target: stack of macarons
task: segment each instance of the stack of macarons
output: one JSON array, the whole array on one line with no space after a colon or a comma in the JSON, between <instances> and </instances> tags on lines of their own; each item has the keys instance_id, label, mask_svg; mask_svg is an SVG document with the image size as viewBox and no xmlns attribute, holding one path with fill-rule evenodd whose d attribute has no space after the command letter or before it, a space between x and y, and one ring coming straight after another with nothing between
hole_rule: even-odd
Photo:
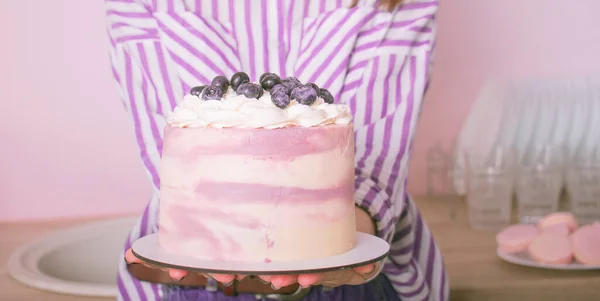
<instances>
[{"instance_id":1,"label":"stack of macarons","mask_svg":"<svg viewBox=\"0 0 600 301\"><path fill-rule=\"evenodd\" d=\"M600 265L600 221L579 227L575 217L570 212L557 212L548 215L541 219L536 225L530 224L518 224L509 226L496 235L496 240L499 248L505 252L510 253L527 252L532 259L538 262L546 264L567 264L572 263L574 259L579 263L587 265Z\"/></svg>"}]
</instances>

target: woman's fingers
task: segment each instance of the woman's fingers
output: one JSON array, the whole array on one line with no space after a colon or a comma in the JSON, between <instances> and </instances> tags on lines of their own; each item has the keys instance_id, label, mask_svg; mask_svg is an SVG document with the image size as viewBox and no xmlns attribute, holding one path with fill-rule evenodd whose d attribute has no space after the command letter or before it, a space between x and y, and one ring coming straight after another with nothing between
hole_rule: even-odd
<instances>
[{"instance_id":1,"label":"woman's fingers","mask_svg":"<svg viewBox=\"0 0 600 301\"><path fill-rule=\"evenodd\" d=\"M170 269L164 267L160 267L144 261L140 259L134 255L131 249L127 249L125 253L125 261L129 264L141 264L147 267L164 271L170 271Z\"/></svg>"},{"instance_id":2,"label":"woman's fingers","mask_svg":"<svg viewBox=\"0 0 600 301\"><path fill-rule=\"evenodd\" d=\"M302 274L298 275L297 280L298 284L302 286L303 287L307 287L319 284L324 278L327 275L324 273L319 273L315 274Z\"/></svg>"},{"instance_id":3,"label":"woman's fingers","mask_svg":"<svg viewBox=\"0 0 600 301\"><path fill-rule=\"evenodd\" d=\"M311 274L302 274L297 276L297 283L304 287L318 285L322 285L330 287L335 287L343 285L356 285L364 283L367 275L373 272L377 265L373 263L350 269L345 269L323 273Z\"/></svg>"},{"instance_id":4,"label":"woman's fingers","mask_svg":"<svg viewBox=\"0 0 600 301\"><path fill-rule=\"evenodd\" d=\"M365 279L361 274L357 273L352 270L345 270L337 272L333 272L327 275L321 280L319 284L328 287L337 287L343 285L357 285L365 283Z\"/></svg>"},{"instance_id":5,"label":"woman's fingers","mask_svg":"<svg viewBox=\"0 0 600 301\"><path fill-rule=\"evenodd\" d=\"M371 264L369 264L353 268L354 271L360 274L368 274L372 272L375 268L375 264L373 263Z\"/></svg>"},{"instance_id":6,"label":"woman's fingers","mask_svg":"<svg viewBox=\"0 0 600 301\"><path fill-rule=\"evenodd\" d=\"M271 277L270 282L271 283L273 288L277 289L291 285L297 283L297 279L298 275L275 275Z\"/></svg>"},{"instance_id":7,"label":"woman's fingers","mask_svg":"<svg viewBox=\"0 0 600 301\"><path fill-rule=\"evenodd\" d=\"M125 259L128 264L141 264L147 267L154 269L159 269L165 271L167 271L167 269L156 266L142 260L135 256L130 247L125 253Z\"/></svg>"},{"instance_id":8,"label":"woman's fingers","mask_svg":"<svg viewBox=\"0 0 600 301\"><path fill-rule=\"evenodd\" d=\"M258 276L262 281L262 282L266 283L270 283L273 276L271 275L260 275Z\"/></svg>"},{"instance_id":9,"label":"woman's fingers","mask_svg":"<svg viewBox=\"0 0 600 301\"><path fill-rule=\"evenodd\" d=\"M188 272L183 270L175 269L169 269L168 271L171 278L176 281L179 281L189 274L188 273Z\"/></svg>"},{"instance_id":10,"label":"woman's fingers","mask_svg":"<svg viewBox=\"0 0 600 301\"><path fill-rule=\"evenodd\" d=\"M336 287L342 285L355 285L364 283L366 280L365 276L373 272L376 268L376 264L369 264L351 269L346 269L324 273L292 275L260 275L259 278L264 282L271 283L273 287L277 289L297 283L303 287L307 287L317 285L323 285L332 287ZM178 281L188 275L187 271L175 269L169 269L158 267L143 261L135 256L130 248L125 253L125 259L128 264L139 263L151 268L160 269L164 271L168 271L171 278ZM209 276L226 285L230 284L235 280L243 280L247 275L223 274L210 274Z\"/></svg>"},{"instance_id":11,"label":"woman's fingers","mask_svg":"<svg viewBox=\"0 0 600 301\"><path fill-rule=\"evenodd\" d=\"M232 283L236 278L236 275L234 274L210 274L210 276L219 282L224 283L222 284L228 285Z\"/></svg>"},{"instance_id":12,"label":"woman's fingers","mask_svg":"<svg viewBox=\"0 0 600 301\"><path fill-rule=\"evenodd\" d=\"M132 251L130 247L129 249L126 250L125 255L125 261L130 264L135 263L144 263L143 261L135 256Z\"/></svg>"}]
</instances>

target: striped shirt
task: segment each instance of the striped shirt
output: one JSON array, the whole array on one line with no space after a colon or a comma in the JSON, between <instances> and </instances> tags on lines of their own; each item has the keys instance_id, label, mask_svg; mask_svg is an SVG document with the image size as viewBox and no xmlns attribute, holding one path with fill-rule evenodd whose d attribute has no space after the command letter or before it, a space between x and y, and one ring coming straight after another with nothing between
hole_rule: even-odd
<instances>
[{"instance_id":1,"label":"striped shirt","mask_svg":"<svg viewBox=\"0 0 600 301\"><path fill-rule=\"evenodd\" d=\"M405 192L411 144L428 77L434 40L434 19L439 0L412 0L391 11L381 9L375 0L361 0L356 8L350 8L350 0L106 0L111 61L121 99L131 118L142 162L153 184L154 195L130 234L126 247L138 238L157 231L159 176L158 170L162 146L162 130L166 123L165 116L194 85L207 84L217 75L229 76L238 71L246 71L254 81L264 72L275 72L283 77L294 76L305 82L312 82L331 91L337 102L348 104L354 116L356 151L355 188L356 203L368 211L377 223L377 234L391 243L391 251L382 268L402 300L447 300L449 289L441 255L417 209ZM128 273L123 260L119 266L118 286L120 300L159 300L162 293L160 285L137 281Z\"/></svg>"}]
</instances>

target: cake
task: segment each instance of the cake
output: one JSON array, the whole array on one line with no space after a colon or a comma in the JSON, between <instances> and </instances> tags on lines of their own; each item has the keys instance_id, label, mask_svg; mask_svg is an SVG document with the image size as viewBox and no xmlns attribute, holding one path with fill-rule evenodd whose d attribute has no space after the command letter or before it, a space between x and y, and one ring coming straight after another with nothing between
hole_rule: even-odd
<instances>
[{"instance_id":1,"label":"cake","mask_svg":"<svg viewBox=\"0 0 600 301\"><path fill-rule=\"evenodd\" d=\"M312 83L303 84L296 78L281 79L277 74L264 73L256 84L244 73L239 71L229 79L223 76L216 76L210 85L193 87L168 117L164 133L161 167L160 203L158 236L160 247L168 253L208 260L259 262L275 262L321 258L345 253L355 247L354 182L354 143L352 119L347 105L334 104L332 94Z\"/></svg>"}]
</instances>

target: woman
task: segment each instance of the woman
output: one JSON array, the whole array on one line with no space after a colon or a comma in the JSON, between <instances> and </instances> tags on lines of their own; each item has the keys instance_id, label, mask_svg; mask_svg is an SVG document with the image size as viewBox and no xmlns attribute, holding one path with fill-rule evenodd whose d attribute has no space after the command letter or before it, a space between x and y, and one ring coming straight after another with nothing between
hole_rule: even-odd
<instances>
[{"instance_id":1,"label":"woman","mask_svg":"<svg viewBox=\"0 0 600 301\"><path fill-rule=\"evenodd\" d=\"M276 300L447 300L449 290L440 253L414 204L405 192L411 141L426 85L434 39L433 29L438 0L384 0L346 0L107 0L112 65L121 97L132 119L142 161L153 183L154 195L139 221L132 230L126 245L125 259L119 265L119 300ZM392 249L389 257L381 263L342 271L313 275L262 276L260 280L272 286L262 284L257 280L231 275L212 275L210 279L176 270L164 272L139 263L129 249L133 240L156 231L159 178L157 173L162 145L162 129L165 124L165 116L193 86L209 83L215 75L229 76L238 71L246 71L254 81L264 72L275 72L283 77L294 76L305 82L313 82L331 91L337 102L349 104L354 116L356 147L356 197L357 229L377 235L389 241Z\"/></svg>"}]
</instances>

